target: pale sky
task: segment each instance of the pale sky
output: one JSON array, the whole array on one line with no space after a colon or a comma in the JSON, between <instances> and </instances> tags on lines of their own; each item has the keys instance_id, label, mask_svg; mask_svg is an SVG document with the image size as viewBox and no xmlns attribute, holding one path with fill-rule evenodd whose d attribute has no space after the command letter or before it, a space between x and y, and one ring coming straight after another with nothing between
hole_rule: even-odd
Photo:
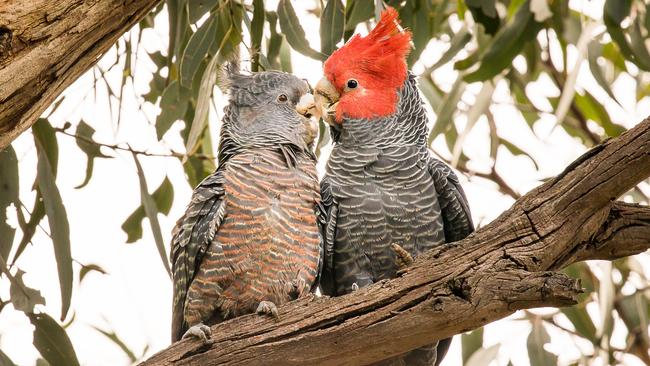
<instances>
[{"instance_id":1,"label":"pale sky","mask_svg":"<svg viewBox=\"0 0 650 366\"><path fill-rule=\"evenodd\" d=\"M148 356L170 345L171 282L162 265L147 220L143 223L144 237L136 243L126 244L126 235L119 227L140 203L137 174L130 153L103 149L115 159L96 159L93 178L85 189L73 189L84 179L86 156L78 148L73 138L59 134L59 169L57 181L68 215L73 258L81 263L101 265L109 274L90 273L81 285L76 277L69 317L75 314L75 320L68 332L82 365L126 365L129 361L118 348L91 326L114 331L137 355L148 345ZM69 121L75 126L81 118L96 129L94 140L110 144L127 142L135 149L161 153L184 150L178 131L183 128L182 122L176 122L161 142L157 142L153 123L159 109L147 102L139 112L139 102L133 96L146 93L154 66L141 50L135 69L135 83L128 82L119 130L115 125L116 115L109 116L106 87L98 87L96 102L93 96L91 70L66 90L67 100L49 119L57 127ZM498 171L516 191L523 193L540 184L540 179L555 175L586 149L560 128L551 130L555 122L550 105L543 97L560 95L546 79L528 86L529 94L538 107L548 111L531 132L513 105L504 81L497 85L491 110L495 117L499 135L523 148L537 160L539 172L527 157L514 157L505 150L499 152ZM44 231L49 231L47 220L43 220L42 227L16 265L27 273L24 277L26 285L40 290L47 300L47 305L38 307L56 319L60 314L60 292L51 241ZM184 211L191 193L178 158L140 157L151 193L167 175L174 186L174 204L168 216L158 215L165 242L169 246L171 228ZM650 103L647 99L637 104L632 79L622 75L612 87L620 98L623 108L609 100L590 75L585 62L578 77L577 89L587 89L605 104L613 120L629 128L650 114ZM0 315L0 348L18 365L32 365L39 355L32 345L32 326L24 315L8 305ZM530 327L527 321L506 320L487 325L485 333L486 346L502 342L496 365L506 365L509 359L517 366L529 365L525 344ZM475 222L484 226L512 204L512 199L497 192L493 183L459 174L469 200ZM34 196L31 188L36 172L36 153L31 134L27 131L14 142L20 165L20 196L27 207L32 207ZM489 156L488 123L482 116L468 136L463 148L473 170L488 172L492 162ZM576 342L572 338L547 326L553 339L547 349L559 355L560 364L565 365L579 357L578 347L585 352L594 352L590 343ZM164 13L156 19L156 29L144 31L142 45L147 51L166 50L167 17ZM293 52L293 72L314 84L321 76L321 63ZM295 6L312 48L320 49L317 19L305 11L312 2L294 1ZM216 147L219 121L225 100L216 88L217 111L210 110L210 126ZM449 63L435 72L434 78L448 91L457 75ZM448 44L433 41L420 58L428 65L434 64ZM603 0L570 2L574 9L584 9L599 18ZM461 365L459 336L442 365ZM471 85L462 97L462 108L472 105L481 85ZM121 69L117 67L106 75L117 93ZM98 64L105 69L113 63L117 55L114 48ZM625 347L621 334L624 328L616 326L614 340L617 347ZM434 143L435 150L450 156L441 138ZM3 280L0 284L0 298L8 299L8 283ZM329 153L329 148L324 150L319 165L320 174ZM467 120L462 116L455 121L461 132ZM570 47L569 60L575 60L576 50ZM630 357L625 364L641 365ZM598 314L597 306L591 305L588 311ZM516 58L515 66L525 65L524 61ZM597 275L603 263L594 263ZM417 74L423 70L419 63L414 69ZM648 254L639 259L648 264ZM15 246L22 235L17 232ZM76 276L80 266L74 264ZM275 7L271 0L266 6ZM650 193L647 183L643 188ZM430 113L431 122L436 116Z\"/></svg>"}]
</instances>

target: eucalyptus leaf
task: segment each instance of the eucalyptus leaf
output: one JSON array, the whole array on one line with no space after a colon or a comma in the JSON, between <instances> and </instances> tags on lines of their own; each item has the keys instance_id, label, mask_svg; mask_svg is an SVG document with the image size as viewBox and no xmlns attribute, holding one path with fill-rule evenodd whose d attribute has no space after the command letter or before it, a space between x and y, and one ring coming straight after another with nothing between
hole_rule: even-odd
<instances>
[{"instance_id":1,"label":"eucalyptus leaf","mask_svg":"<svg viewBox=\"0 0 650 366\"><path fill-rule=\"evenodd\" d=\"M160 103L161 112L156 119L156 131L158 139L161 140L165 132L167 132L174 122L183 118L187 109L190 96L190 90L181 86L177 81L173 81L165 88Z\"/></svg>"},{"instance_id":2,"label":"eucalyptus leaf","mask_svg":"<svg viewBox=\"0 0 650 366\"><path fill-rule=\"evenodd\" d=\"M79 362L71 342L65 331L56 321L46 314L34 314L32 313L27 315L31 322L35 327L33 338L33 343L35 347L49 364L53 366L79 366Z\"/></svg>"},{"instance_id":3,"label":"eucalyptus leaf","mask_svg":"<svg viewBox=\"0 0 650 366\"><path fill-rule=\"evenodd\" d=\"M350 36L358 24L372 18L374 14L374 2L367 0L347 0L346 3L345 16L346 18L345 23L345 27L346 35L345 39L347 42L348 36L348 30L349 32Z\"/></svg>"},{"instance_id":4,"label":"eucalyptus leaf","mask_svg":"<svg viewBox=\"0 0 650 366\"><path fill-rule=\"evenodd\" d=\"M212 57L202 77L194 115L187 140L186 147L186 154L191 154L195 151L197 143L200 137L204 132L207 125L209 107L214 87L217 77L217 72L219 64L219 60L218 57Z\"/></svg>"},{"instance_id":5,"label":"eucalyptus leaf","mask_svg":"<svg viewBox=\"0 0 650 366\"><path fill-rule=\"evenodd\" d=\"M596 344L598 340L596 336L596 328L586 309L586 303L582 303L574 306L561 308L560 310L571 322L577 333L581 336Z\"/></svg>"},{"instance_id":6,"label":"eucalyptus leaf","mask_svg":"<svg viewBox=\"0 0 650 366\"><path fill-rule=\"evenodd\" d=\"M5 353L0 350L0 366L16 366L13 362Z\"/></svg>"},{"instance_id":7,"label":"eucalyptus leaf","mask_svg":"<svg viewBox=\"0 0 650 366\"><path fill-rule=\"evenodd\" d=\"M253 0L253 15L250 32L251 37L252 59L251 63L253 72L259 71L261 44L264 31L265 17L265 9L264 0Z\"/></svg>"},{"instance_id":8,"label":"eucalyptus leaf","mask_svg":"<svg viewBox=\"0 0 650 366\"><path fill-rule=\"evenodd\" d=\"M190 87L195 75L201 64L207 55L209 50L213 43L222 40L216 36L217 26L217 17L211 17L197 29L197 31L193 34L184 50L182 58L180 62L180 84L185 87Z\"/></svg>"},{"instance_id":9,"label":"eucalyptus leaf","mask_svg":"<svg viewBox=\"0 0 650 366\"><path fill-rule=\"evenodd\" d=\"M503 146L509 150L513 155L518 156L522 155L528 157L534 165L536 169L537 170L541 169L540 168L533 156L528 153L514 144L502 138L499 138L499 143L502 147Z\"/></svg>"},{"instance_id":10,"label":"eucalyptus leaf","mask_svg":"<svg viewBox=\"0 0 650 366\"><path fill-rule=\"evenodd\" d=\"M169 260L167 256L167 251L164 244L161 231L160 225L157 217L158 211L156 203L152 196L148 193L147 185L143 170L141 165L135 154L133 154L133 158L136 165L139 182L142 203L146 215L149 221L157 248L164 267L167 273L171 276L171 270L169 264Z\"/></svg>"},{"instance_id":11,"label":"eucalyptus leaf","mask_svg":"<svg viewBox=\"0 0 650 366\"><path fill-rule=\"evenodd\" d=\"M142 222L146 215L144 208L141 204L125 221L121 227L124 232L128 234L127 243L132 243L140 239L143 233ZM152 195L158 211L166 215L169 213L173 202L174 194L173 187L167 176Z\"/></svg>"},{"instance_id":12,"label":"eucalyptus leaf","mask_svg":"<svg viewBox=\"0 0 650 366\"><path fill-rule=\"evenodd\" d=\"M534 39L541 28L541 24L535 21L529 7L529 1L528 1L520 7L513 20L507 23L495 36L486 51L481 57L481 63L478 69L466 75L464 79L468 82L482 81L494 77L511 64L516 55L520 53L526 42Z\"/></svg>"},{"instance_id":13,"label":"eucalyptus leaf","mask_svg":"<svg viewBox=\"0 0 650 366\"><path fill-rule=\"evenodd\" d=\"M445 52L435 64L431 66L431 69L434 70L445 64L453 59L465 46L472 39L472 35L469 32L466 27L462 27L457 33L455 33L451 40L449 48Z\"/></svg>"},{"instance_id":14,"label":"eucalyptus leaf","mask_svg":"<svg viewBox=\"0 0 650 366\"><path fill-rule=\"evenodd\" d=\"M497 358L499 349L501 345L500 344L496 344L486 348L480 348L474 352L464 364L464 366L484 366L488 365Z\"/></svg>"},{"instance_id":15,"label":"eucalyptus leaf","mask_svg":"<svg viewBox=\"0 0 650 366\"><path fill-rule=\"evenodd\" d=\"M534 320L531 331L527 339L527 344L528 354L531 366L540 366L557 365L557 356L545 350L544 345L550 342L550 337L542 324L540 320Z\"/></svg>"},{"instance_id":16,"label":"eucalyptus leaf","mask_svg":"<svg viewBox=\"0 0 650 366\"><path fill-rule=\"evenodd\" d=\"M187 3L188 7L189 23L195 23L201 18L208 12L214 8L221 0L192 0Z\"/></svg>"},{"instance_id":17,"label":"eucalyptus leaf","mask_svg":"<svg viewBox=\"0 0 650 366\"><path fill-rule=\"evenodd\" d=\"M94 162L94 158L113 158L102 153L99 145L92 142L92 137L96 131L92 127L82 120L78 125L75 132L76 138L76 142L79 147L87 156L86 174L83 182L75 188L79 189L87 185L91 178L93 172Z\"/></svg>"},{"instance_id":18,"label":"eucalyptus leaf","mask_svg":"<svg viewBox=\"0 0 650 366\"><path fill-rule=\"evenodd\" d=\"M465 333L461 335L461 344L463 365L467 365L467 363L471 356L483 347L483 340L484 328L482 327L473 331Z\"/></svg>"},{"instance_id":19,"label":"eucalyptus leaf","mask_svg":"<svg viewBox=\"0 0 650 366\"><path fill-rule=\"evenodd\" d=\"M97 272L103 274L107 274L107 272L100 266L96 264L83 265L80 271L79 278L80 283L90 272Z\"/></svg>"},{"instance_id":20,"label":"eucalyptus leaf","mask_svg":"<svg viewBox=\"0 0 650 366\"><path fill-rule=\"evenodd\" d=\"M462 74L459 74L459 76L453 85L451 90L444 98L440 104L440 108L435 111L437 116L433 129L432 129L428 138L429 146L438 135L445 132L453 123L453 118L454 113L457 109L457 105L465 89L466 85L462 78Z\"/></svg>"},{"instance_id":21,"label":"eucalyptus leaf","mask_svg":"<svg viewBox=\"0 0 650 366\"><path fill-rule=\"evenodd\" d=\"M35 305L45 305L45 300L40 291L27 287L24 283L22 278L25 272L19 269L18 269L13 277L10 278L10 296L14 309L20 311L27 313L33 313Z\"/></svg>"},{"instance_id":22,"label":"eucalyptus leaf","mask_svg":"<svg viewBox=\"0 0 650 366\"><path fill-rule=\"evenodd\" d=\"M336 48L336 44L342 39L345 27L345 23L344 6L341 0L327 0L320 22L320 26L321 52L326 55L330 55Z\"/></svg>"},{"instance_id":23,"label":"eucalyptus leaf","mask_svg":"<svg viewBox=\"0 0 650 366\"><path fill-rule=\"evenodd\" d=\"M58 272L61 295L61 319L65 318L69 308L71 299L73 277L70 244L69 224L66 211L56 184L55 169L55 165L52 165L47 155L47 146L43 145L43 141L37 140L38 159L37 168L37 178L39 191L42 195L46 215L48 219L50 230Z\"/></svg>"},{"instance_id":24,"label":"eucalyptus leaf","mask_svg":"<svg viewBox=\"0 0 650 366\"><path fill-rule=\"evenodd\" d=\"M135 354L117 334L113 331L107 331L95 326L91 327L104 336L119 348L127 357L131 363L135 363L138 359Z\"/></svg>"},{"instance_id":25,"label":"eucalyptus leaf","mask_svg":"<svg viewBox=\"0 0 650 366\"><path fill-rule=\"evenodd\" d=\"M0 239L0 256L6 259L10 253L15 234L15 229L7 223L7 210L12 203L17 210L21 209L19 201L19 176L18 163L15 151L12 146L9 146L0 152Z\"/></svg>"},{"instance_id":26,"label":"eucalyptus leaf","mask_svg":"<svg viewBox=\"0 0 650 366\"><path fill-rule=\"evenodd\" d=\"M307 40L303 29L292 5L291 4L290 0L280 0L278 5L277 12L281 29L292 48L305 55L320 61L325 61L326 57L323 53L317 51L311 48Z\"/></svg>"},{"instance_id":27,"label":"eucalyptus leaf","mask_svg":"<svg viewBox=\"0 0 650 366\"><path fill-rule=\"evenodd\" d=\"M596 40L592 40L588 46L588 61L591 73L598 84L608 95L611 99L620 104L620 103L614 94L611 88L610 83L606 79L602 67L598 63L598 59L602 53L602 44Z\"/></svg>"}]
</instances>

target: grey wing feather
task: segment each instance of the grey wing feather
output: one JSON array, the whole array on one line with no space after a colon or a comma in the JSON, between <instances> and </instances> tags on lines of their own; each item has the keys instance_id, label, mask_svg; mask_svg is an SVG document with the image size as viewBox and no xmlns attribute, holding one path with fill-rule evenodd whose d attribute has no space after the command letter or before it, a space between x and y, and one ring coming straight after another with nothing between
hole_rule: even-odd
<instances>
[{"instance_id":1,"label":"grey wing feather","mask_svg":"<svg viewBox=\"0 0 650 366\"><path fill-rule=\"evenodd\" d=\"M430 156L429 165L429 171L433 179L437 193L444 224L445 240L448 243L460 240L466 237L474 231L474 227L467 199L458 179L452 169L444 163Z\"/></svg>"},{"instance_id":2,"label":"grey wing feather","mask_svg":"<svg viewBox=\"0 0 650 366\"><path fill-rule=\"evenodd\" d=\"M184 307L188 289L198 269L204 254L215 235L225 215L225 205L223 200L225 193L224 184L225 180L222 171L219 170L204 179L194 191L190 202L185 213L178 221L172 233L171 255L173 282L172 329L172 340L177 341L188 327L184 323Z\"/></svg>"},{"instance_id":3,"label":"grey wing feather","mask_svg":"<svg viewBox=\"0 0 650 366\"><path fill-rule=\"evenodd\" d=\"M320 183L321 191L321 205L323 209L323 220L319 225L323 242L322 269L319 282L322 293L329 296L335 296L334 275L334 240L335 236L338 207L334 200L331 190L331 184L329 176L325 176Z\"/></svg>"}]
</instances>

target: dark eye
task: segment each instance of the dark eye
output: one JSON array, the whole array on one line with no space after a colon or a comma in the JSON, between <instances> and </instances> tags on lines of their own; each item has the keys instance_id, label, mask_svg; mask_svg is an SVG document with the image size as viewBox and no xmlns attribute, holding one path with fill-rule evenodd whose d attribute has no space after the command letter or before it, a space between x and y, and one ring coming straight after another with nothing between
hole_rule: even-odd
<instances>
[{"instance_id":1,"label":"dark eye","mask_svg":"<svg viewBox=\"0 0 650 366\"><path fill-rule=\"evenodd\" d=\"M288 99L288 97L284 94L280 94L277 99L280 102L286 102Z\"/></svg>"},{"instance_id":2,"label":"dark eye","mask_svg":"<svg viewBox=\"0 0 650 366\"><path fill-rule=\"evenodd\" d=\"M347 86L349 89L353 89L357 87L358 85L358 84L357 80L353 79L351 79L347 81Z\"/></svg>"}]
</instances>

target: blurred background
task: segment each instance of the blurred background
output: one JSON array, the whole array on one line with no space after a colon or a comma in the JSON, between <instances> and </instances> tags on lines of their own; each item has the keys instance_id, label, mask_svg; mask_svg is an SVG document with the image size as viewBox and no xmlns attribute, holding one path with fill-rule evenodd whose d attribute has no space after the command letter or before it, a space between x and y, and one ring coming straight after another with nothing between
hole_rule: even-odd
<instances>
[{"instance_id":1,"label":"blurred background","mask_svg":"<svg viewBox=\"0 0 650 366\"><path fill-rule=\"evenodd\" d=\"M376 11L387 5L398 8L403 26L413 31L413 50L408 60L426 100L431 124L431 150L457 170L469 200L475 224L482 227L512 205L515 199L555 175L590 147L621 133L650 115L650 4L639 0L392 0L305 0L301 1L167 0L123 36L101 60L65 91L34 126L0 154L0 183L8 187L0 202L0 365L78 365L131 365L170 345L171 290L168 257L171 228L184 210L194 186L215 169L220 121L227 98L219 87L219 70L224 61L238 54L244 71L276 69L294 73L314 84L321 78L322 61L355 32L364 34L375 24ZM526 310L455 339L443 365L650 365L650 258L647 253L609 263L597 261L572 265L566 272L581 279L586 291L575 308ZM328 129L321 123L317 152L321 176L331 148ZM624 201L648 204L650 181L645 181L622 197Z\"/></svg>"}]
</instances>

